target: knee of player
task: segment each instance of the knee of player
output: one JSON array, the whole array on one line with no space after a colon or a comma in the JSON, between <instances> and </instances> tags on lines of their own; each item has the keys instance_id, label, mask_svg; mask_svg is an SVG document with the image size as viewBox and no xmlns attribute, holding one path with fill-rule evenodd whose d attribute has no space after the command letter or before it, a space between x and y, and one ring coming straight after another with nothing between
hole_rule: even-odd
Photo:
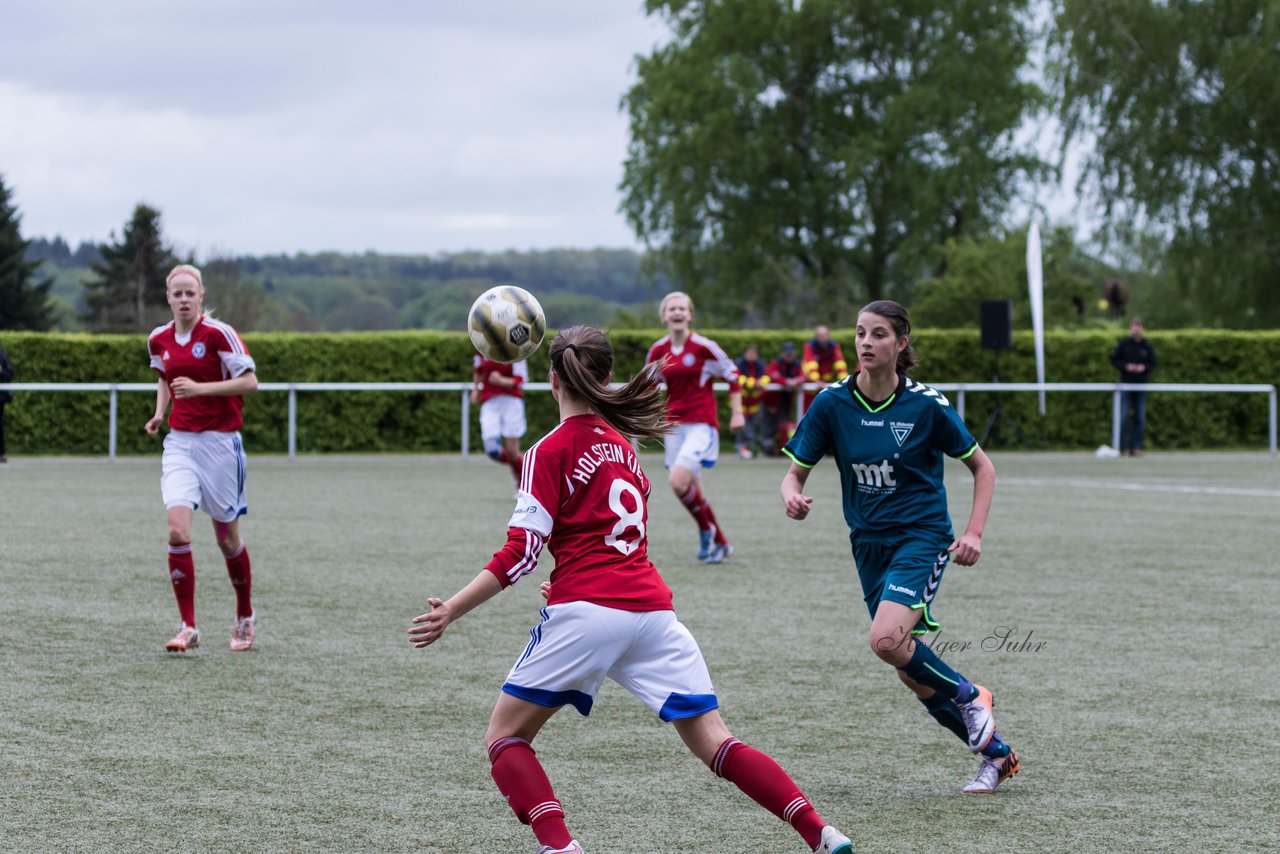
<instances>
[{"instance_id":1,"label":"knee of player","mask_svg":"<svg viewBox=\"0 0 1280 854\"><path fill-rule=\"evenodd\" d=\"M896 666L900 666L910 660L910 647L912 639L911 633L903 633L895 627L892 631L879 631L873 628L869 636L869 645L874 654L883 661Z\"/></svg>"}]
</instances>

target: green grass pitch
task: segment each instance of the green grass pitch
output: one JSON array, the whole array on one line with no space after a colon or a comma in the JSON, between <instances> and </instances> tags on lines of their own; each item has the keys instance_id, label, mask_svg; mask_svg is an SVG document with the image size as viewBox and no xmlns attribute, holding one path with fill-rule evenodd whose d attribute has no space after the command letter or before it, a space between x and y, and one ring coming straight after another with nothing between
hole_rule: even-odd
<instances>
[{"instance_id":1,"label":"green grass pitch","mask_svg":"<svg viewBox=\"0 0 1280 854\"><path fill-rule=\"evenodd\" d=\"M720 568L697 564L695 527L666 488L660 458L649 453L651 556L675 592L677 612L702 644L731 730L781 761L827 819L853 837L860 852L1217 852L1280 850L1276 651L1280 462L1263 455L1151 455L1141 460L1097 460L1085 455L997 455L997 495L978 567L949 567L936 608L952 665L995 691L999 729L1023 756L1023 771L993 796L961 795L978 762L931 718L866 647L868 618L857 589L830 462L809 479L815 513L803 524L784 519L778 494L782 461L726 459L706 477L707 490L737 552ZM404 632L429 595L447 596L471 578L502 542L513 495L508 471L480 457L256 458L251 455L246 539L252 555L260 640L250 654L227 651L234 599L206 517L199 513L194 541L202 648L183 657L161 651L177 620L166 574L158 460L13 460L0 472L0 851L103 851L531 852L537 844L505 807L490 779L481 738L500 683L537 619L537 585L529 578L457 623L429 650L412 650ZM564 710L534 743L588 852L802 852L800 838L686 753L675 734L621 688L607 682L589 719ZM967 516L970 480L954 462L947 471L957 525ZM1000 626L1027 648L993 648Z\"/></svg>"}]
</instances>

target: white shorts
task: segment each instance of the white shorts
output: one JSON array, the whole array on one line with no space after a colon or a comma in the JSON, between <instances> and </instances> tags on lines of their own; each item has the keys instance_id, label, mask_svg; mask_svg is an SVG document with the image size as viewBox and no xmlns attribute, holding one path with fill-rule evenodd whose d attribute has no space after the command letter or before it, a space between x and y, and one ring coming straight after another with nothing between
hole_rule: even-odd
<instances>
[{"instance_id":1,"label":"white shorts","mask_svg":"<svg viewBox=\"0 0 1280 854\"><path fill-rule=\"evenodd\" d=\"M543 621L531 630L531 640L509 673L501 691L545 707L574 706L583 716L589 714L594 698L606 676L628 690L665 721L694 717L719 707L706 665L695 639L671 611L630 612L585 602L570 602L542 608Z\"/></svg>"},{"instance_id":2,"label":"white shorts","mask_svg":"<svg viewBox=\"0 0 1280 854\"><path fill-rule=\"evenodd\" d=\"M702 468L713 467L718 459L719 447L719 431L710 425L702 423L679 424L674 432L668 434L664 439L666 469L670 469L678 465L698 474Z\"/></svg>"},{"instance_id":3,"label":"white shorts","mask_svg":"<svg viewBox=\"0 0 1280 854\"><path fill-rule=\"evenodd\" d=\"M482 440L488 440L506 437L523 437L527 429L524 403L523 399L507 395L499 395L484 402L480 408L480 424Z\"/></svg>"},{"instance_id":4,"label":"white shorts","mask_svg":"<svg viewBox=\"0 0 1280 854\"><path fill-rule=\"evenodd\" d=\"M161 486L165 507L185 506L194 510L200 507L215 521L228 523L247 513L245 486L246 462L240 432L201 432L171 431L164 440Z\"/></svg>"}]
</instances>

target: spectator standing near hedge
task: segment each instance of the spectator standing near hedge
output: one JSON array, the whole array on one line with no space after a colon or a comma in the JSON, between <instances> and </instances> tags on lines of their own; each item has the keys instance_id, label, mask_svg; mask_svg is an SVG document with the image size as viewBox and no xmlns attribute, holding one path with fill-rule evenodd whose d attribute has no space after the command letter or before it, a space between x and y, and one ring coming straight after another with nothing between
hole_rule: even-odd
<instances>
[{"instance_id":1,"label":"spectator standing near hedge","mask_svg":"<svg viewBox=\"0 0 1280 854\"><path fill-rule=\"evenodd\" d=\"M1134 317L1130 326L1130 336L1120 339L1110 358L1112 364L1120 373L1120 382L1126 384L1147 384L1150 380L1150 376L1156 367L1156 355L1153 347L1145 338L1145 326L1142 317ZM1120 451L1135 457L1142 456L1145 427L1145 407L1147 391L1143 390L1126 390L1121 392L1120 421L1121 428Z\"/></svg>"},{"instance_id":2,"label":"spectator standing near hedge","mask_svg":"<svg viewBox=\"0 0 1280 854\"><path fill-rule=\"evenodd\" d=\"M6 390L0 390L0 463L7 463L4 424L4 410L6 405L12 401L12 394ZM5 349L0 348L0 383L11 383L14 376L14 368Z\"/></svg>"},{"instance_id":3,"label":"spectator standing near hedge","mask_svg":"<svg viewBox=\"0 0 1280 854\"><path fill-rule=\"evenodd\" d=\"M204 313L205 292L198 268L186 264L175 267L166 279L166 297L174 319L150 332L148 343L150 366L159 376L154 416L144 425L148 435L157 436L168 409L170 431L164 440L161 487L168 523L168 568L180 615L179 631L164 647L170 652L185 652L200 645L194 607L195 571L191 545L191 528L195 509L201 506L210 517L236 596L236 614L229 646L232 651L247 651L253 646L256 617L251 601L251 567L249 554L239 532L239 517L248 512L245 490L246 461L241 436L243 395L257 391L255 362L236 330Z\"/></svg>"},{"instance_id":4,"label":"spectator standing near hedge","mask_svg":"<svg viewBox=\"0 0 1280 854\"><path fill-rule=\"evenodd\" d=\"M747 346L743 355L736 360L738 372L738 384L741 395L744 422L743 427L738 431L735 443L738 455L744 459L751 459L757 451L763 453L770 434L763 432L763 416L762 403L765 392L770 382L766 363L759 356L758 348L754 343Z\"/></svg>"},{"instance_id":5,"label":"spectator standing near hedge","mask_svg":"<svg viewBox=\"0 0 1280 854\"><path fill-rule=\"evenodd\" d=\"M769 387L764 400L764 433L767 438L766 452L771 456L778 456L787 438L780 435L783 424L791 424L796 410L796 389L805 383L803 367L797 355L797 348L793 342L787 341L782 344L780 355L768 364L766 371L769 379Z\"/></svg>"},{"instance_id":6,"label":"spectator standing near hedge","mask_svg":"<svg viewBox=\"0 0 1280 854\"><path fill-rule=\"evenodd\" d=\"M807 382L829 384L842 380L848 376L848 367L839 343L832 339L828 327L820 325L815 328L814 338L805 343L802 365ZM809 389L806 393L806 408L819 391Z\"/></svg>"}]
</instances>

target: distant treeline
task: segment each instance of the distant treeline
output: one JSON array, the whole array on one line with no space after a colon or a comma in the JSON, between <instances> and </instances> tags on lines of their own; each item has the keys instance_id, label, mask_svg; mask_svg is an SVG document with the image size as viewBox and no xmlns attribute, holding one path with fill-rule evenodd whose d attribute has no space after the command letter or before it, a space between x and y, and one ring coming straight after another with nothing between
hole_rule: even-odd
<instances>
[{"instance_id":1,"label":"distant treeline","mask_svg":"<svg viewBox=\"0 0 1280 854\"><path fill-rule=\"evenodd\" d=\"M537 294L553 327L566 321L625 327L657 324L652 305L671 287L662 275L645 272L641 253L618 249L554 249L545 251L488 253L468 252L425 255L344 254L335 252L242 256L214 259L205 266L209 306L244 331L367 331L405 329L461 329L470 303L483 291L497 283L517 283ZM62 237L31 239L26 258L42 262L42 273L55 279L51 294L57 306L59 330L85 329L84 285L94 276L91 265L103 262L99 244L84 242L73 249Z\"/></svg>"}]
</instances>

